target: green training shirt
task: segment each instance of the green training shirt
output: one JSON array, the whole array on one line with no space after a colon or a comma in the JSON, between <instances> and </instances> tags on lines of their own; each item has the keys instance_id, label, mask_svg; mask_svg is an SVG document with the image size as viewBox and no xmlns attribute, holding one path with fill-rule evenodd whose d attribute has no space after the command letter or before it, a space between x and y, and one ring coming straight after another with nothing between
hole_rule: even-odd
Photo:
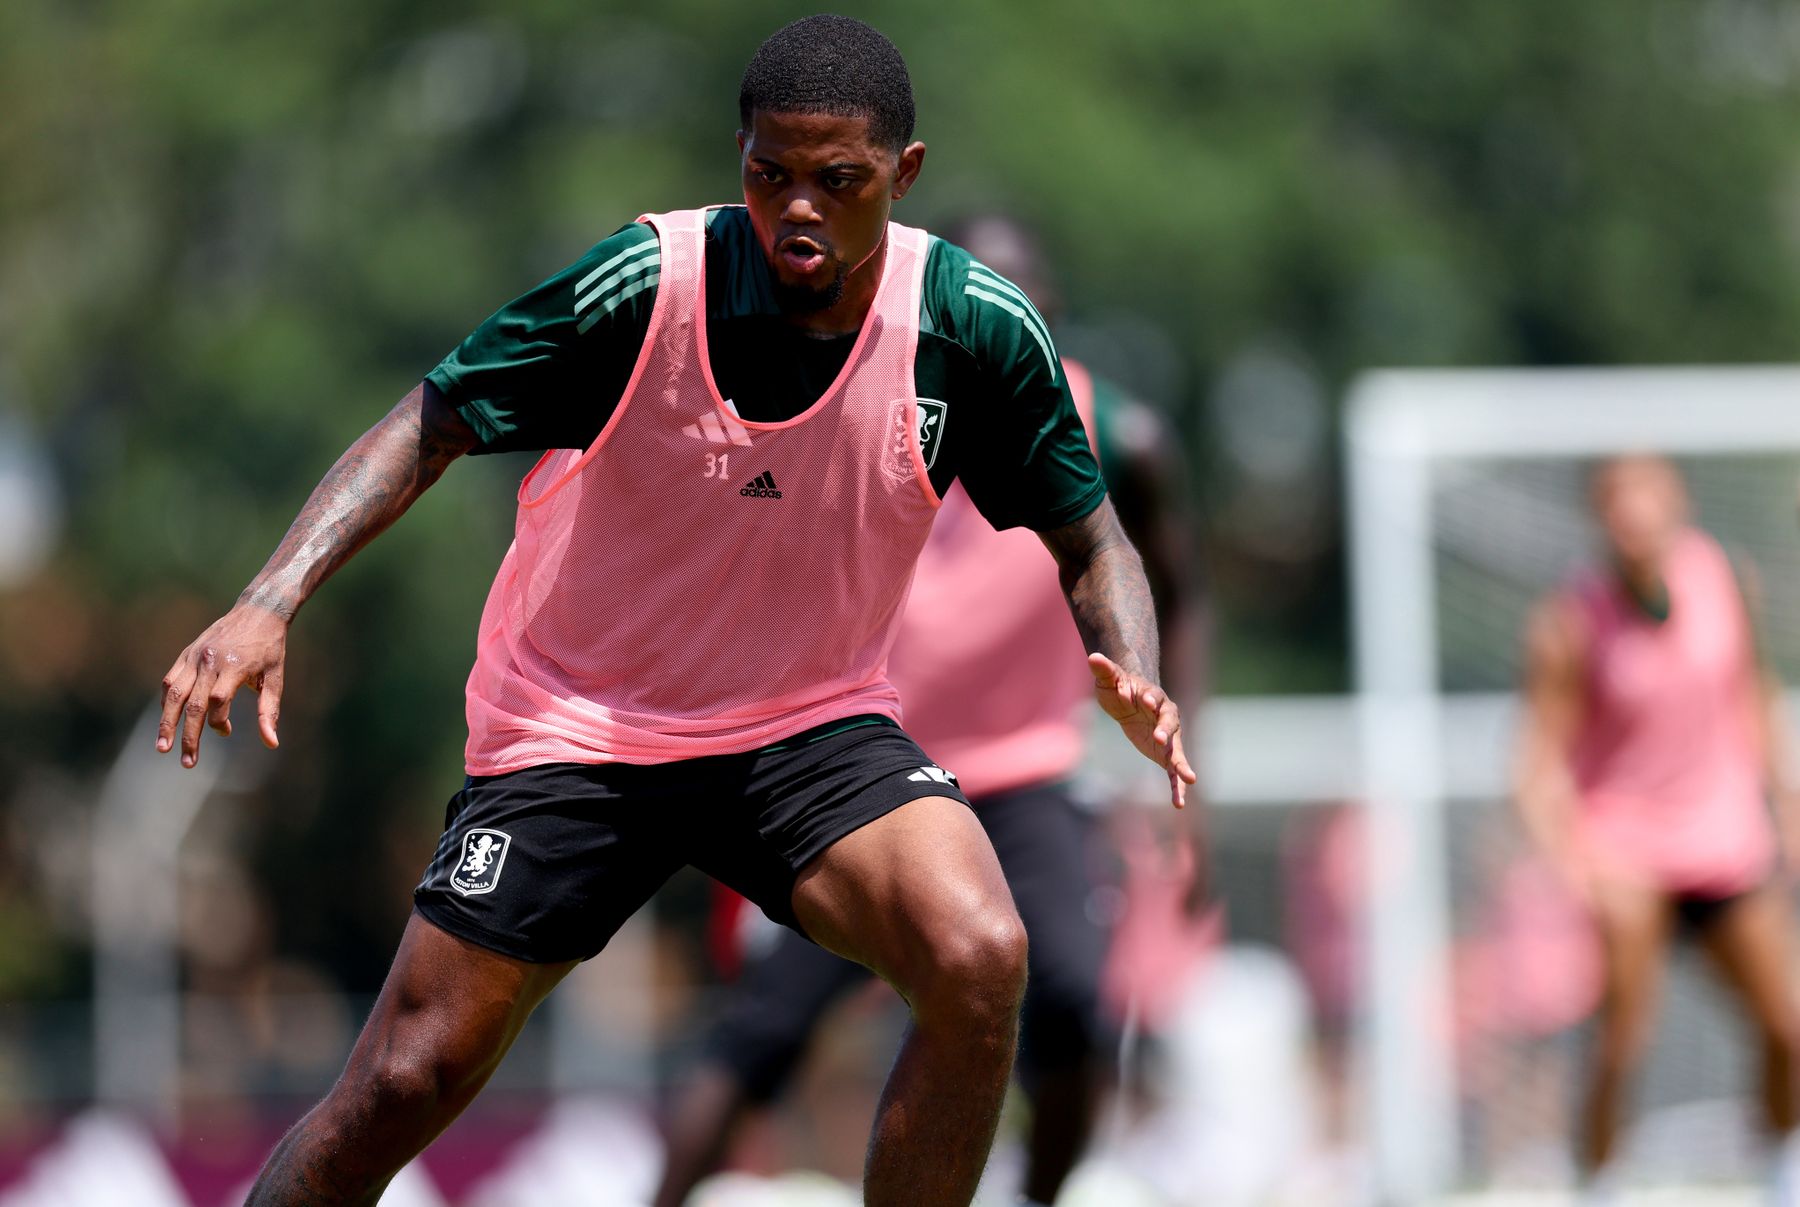
<instances>
[{"instance_id":1,"label":"green training shirt","mask_svg":"<svg viewBox=\"0 0 1800 1207\"><path fill-rule=\"evenodd\" d=\"M916 394L945 404L923 447L933 486L941 496L958 479L994 528L1054 529L1087 516L1105 496L1104 486L1043 319L1021 291L953 245L933 237L926 260L915 371ZM659 278L660 248L653 228L634 222L595 246L580 259L490 316L426 377L478 433L480 452L589 447L613 412L631 376L647 332ZM755 422L782 422L808 409L837 377L854 345L855 335L819 338L786 323L775 303L768 268L743 206L709 211L706 244L707 333L714 380L742 417Z\"/></svg>"}]
</instances>

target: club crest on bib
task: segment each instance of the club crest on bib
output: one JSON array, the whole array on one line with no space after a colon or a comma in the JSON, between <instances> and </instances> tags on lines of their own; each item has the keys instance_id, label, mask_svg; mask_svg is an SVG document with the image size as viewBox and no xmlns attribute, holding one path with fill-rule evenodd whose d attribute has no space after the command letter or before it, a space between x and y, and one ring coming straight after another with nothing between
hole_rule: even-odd
<instances>
[{"instance_id":1,"label":"club crest on bib","mask_svg":"<svg viewBox=\"0 0 1800 1207\"><path fill-rule=\"evenodd\" d=\"M499 830L478 828L464 834L459 860L450 875L451 888L463 896L484 894L492 891L497 885L511 841L510 836Z\"/></svg>"},{"instance_id":2,"label":"club crest on bib","mask_svg":"<svg viewBox=\"0 0 1800 1207\"><path fill-rule=\"evenodd\" d=\"M888 452L883 467L900 480L916 474L911 452L915 439L926 471L932 468L941 447L947 420L947 404L940 400L924 398L896 399L890 406Z\"/></svg>"},{"instance_id":3,"label":"club crest on bib","mask_svg":"<svg viewBox=\"0 0 1800 1207\"><path fill-rule=\"evenodd\" d=\"M947 418L947 404L941 400L922 398L916 400L916 426L917 440L925 466L929 471L934 465L942 440Z\"/></svg>"}]
</instances>

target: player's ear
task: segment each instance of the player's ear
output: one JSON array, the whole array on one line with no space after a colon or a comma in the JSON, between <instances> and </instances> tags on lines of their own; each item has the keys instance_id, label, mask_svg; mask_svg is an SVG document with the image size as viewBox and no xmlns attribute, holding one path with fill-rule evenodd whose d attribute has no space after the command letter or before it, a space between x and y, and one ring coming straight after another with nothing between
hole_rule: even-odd
<instances>
[{"instance_id":1,"label":"player's ear","mask_svg":"<svg viewBox=\"0 0 1800 1207\"><path fill-rule=\"evenodd\" d=\"M916 180L922 168L927 146L921 141L915 141L901 150L899 157L899 163L892 195L893 200L898 200L904 197Z\"/></svg>"}]
</instances>

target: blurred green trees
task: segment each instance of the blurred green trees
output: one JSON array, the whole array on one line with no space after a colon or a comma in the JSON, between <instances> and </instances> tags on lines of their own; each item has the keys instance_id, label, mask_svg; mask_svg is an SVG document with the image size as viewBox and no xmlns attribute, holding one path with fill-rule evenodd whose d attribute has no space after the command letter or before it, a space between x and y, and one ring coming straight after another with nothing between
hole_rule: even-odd
<instances>
[{"instance_id":1,"label":"blurred green trees","mask_svg":"<svg viewBox=\"0 0 1800 1207\"><path fill-rule=\"evenodd\" d=\"M929 165L902 218L925 226L973 206L1006 205L1040 225L1059 257L1072 305L1067 345L1171 410L1192 453L1222 611L1220 688L1257 691L1337 686L1344 680L1330 414L1323 408L1356 369L1370 365L1791 360L1800 349L1800 152L1791 132L1800 62L1800 7L1785 0L1525 0L1509 4L1146 0L1110 6L963 2L850 5L897 40L913 68ZM0 768L7 786L92 779L176 653L253 573L326 463L484 315L641 211L733 199L736 74L760 37L805 9L760 2L430 4L29 1L0 7L0 402L48 449L67 508L62 546L42 572L0 591ZM285 747L259 831L290 944L328 956L352 983L373 983L459 767L461 697L479 604L508 535L517 460L463 465L311 606L296 629ZM1277 533L1256 528L1269 476L1301 507Z\"/></svg>"}]
</instances>

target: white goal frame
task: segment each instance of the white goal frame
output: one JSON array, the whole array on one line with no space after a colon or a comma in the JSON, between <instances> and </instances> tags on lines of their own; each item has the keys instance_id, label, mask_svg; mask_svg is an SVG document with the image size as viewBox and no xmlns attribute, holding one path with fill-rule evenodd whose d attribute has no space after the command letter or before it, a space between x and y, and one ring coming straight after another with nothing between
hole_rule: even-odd
<instances>
[{"instance_id":1,"label":"white goal frame","mask_svg":"<svg viewBox=\"0 0 1800 1207\"><path fill-rule=\"evenodd\" d=\"M1366 1125L1379 1202L1406 1205L1434 1201L1457 1180L1455 1068L1447 1041L1449 904L1443 811L1464 769L1446 765L1447 722L1458 701L1439 692L1430 501L1434 469L1460 459L1517 456L1580 457L1641 450L1676 454L1753 453L1800 447L1800 368L1766 366L1541 370L1385 370L1366 373L1354 383L1347 402L1344 436L1354 667L1363 798L1368 807L1369 918L1363 1027ZM1496 770L1505 764L1486 754L1482 761Z\"/></svg>"}]
</instances>

